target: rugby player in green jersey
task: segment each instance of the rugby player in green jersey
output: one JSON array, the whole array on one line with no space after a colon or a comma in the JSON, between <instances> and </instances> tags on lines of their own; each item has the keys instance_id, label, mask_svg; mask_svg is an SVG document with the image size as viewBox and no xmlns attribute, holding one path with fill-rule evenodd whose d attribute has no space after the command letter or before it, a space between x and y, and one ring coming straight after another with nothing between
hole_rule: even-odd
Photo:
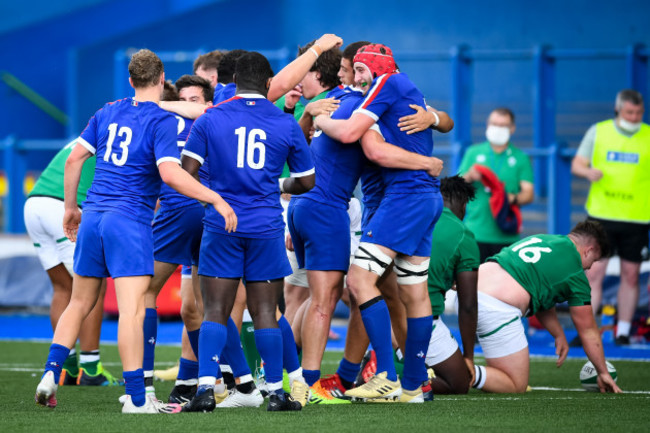
<instances>
[{"instance_id":1,"label":"rugby player in green jersey","mask_svg":"<svg viewBox=\"0 0 650 433\"><path fill-rule=\"evenodd\" d=\"M473 360L477 317L477 279L480 260L479 249L472 233L463 223L467 203L475 197L475 187L459 175L442 179L440 189L445 206L433 232L433 244L428 273L428 290L434 318L433 328L426 357L426 365L435 372L436 377L431 380L433 394L468 393L474 372ZM458 299L458 318L463 348L462 354L458 344L440 317L445 308L445 294L455 283Z\"/></svg>"},{"instance_id":2,"label":"rugby player in green jersey","mask_svg":"<svg viewBox=\"0 0 650 433\"><path fill-rule=\"evenodd\" d=\"M563 330L557 318L555 307L557 303L568 301L571 318L583 343L584 350L598 372L598 385L601 392L622 392L607 371L601 338L592 311L590 286L584 271L590 268L592 264L610 253L606 234L599 223L590 220L579 223L567 236L541 234L526 238L507 247L480 266L478 284L478 313L477 334L488 366L475 366L474 387L490 392L521 393L527 390L529 375L529 351L521 317L535 315L555 339L557 366L561 366L568 353L569 347Z\"/></svg>"}]
</instances>

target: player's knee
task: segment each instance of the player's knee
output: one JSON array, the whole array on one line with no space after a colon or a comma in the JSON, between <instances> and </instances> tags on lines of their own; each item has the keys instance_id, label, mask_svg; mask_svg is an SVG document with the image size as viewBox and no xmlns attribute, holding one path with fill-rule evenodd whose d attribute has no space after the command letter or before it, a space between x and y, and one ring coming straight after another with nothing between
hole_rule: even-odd
<instances>
[{"instance_id":1,"label":"player's knee","mask_svg":"<svg viewBox=\"0 0 650 433\"><path fill-rule=\"evenodd\" d=\"M353 264L367 271L374 273L380 277L382 276L391 263L392 261L391 257L380 250L377 245L365 242L361 242L354 256ZM351 283L348 278L348 285L351 286Z\"/></svg>"},{"instance_id":2,"label":"player's knee","mask_svg":"<svg viewBox=\"0 0 650 433\"><path fill-rule=\"evenodd\" d=\"M403 258L397 257L395 261L394 271L396 275L398 284L401 285L412 285L424 283L427 281L429 264L430 260L428 258L419 264L414 264Z\"/></svg>"}]
</instances>

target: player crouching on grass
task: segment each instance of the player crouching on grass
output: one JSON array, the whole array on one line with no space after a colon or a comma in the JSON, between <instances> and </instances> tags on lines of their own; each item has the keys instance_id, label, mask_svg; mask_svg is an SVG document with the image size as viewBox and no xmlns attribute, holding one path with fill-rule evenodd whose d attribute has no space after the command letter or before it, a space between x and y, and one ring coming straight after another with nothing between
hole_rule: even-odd
<instances>
[{"instance_id":1,"label":"player crouching on grass","mask_svg":"<svg viewBox=\"0 0 650 433\"><path fill-rule=\"evenodd\" d=\"M184 195L209 203L221 214L227 231L236 230L237 218L231 207L218 194L202 185L185 171L181 169L177 144L177 122L173 115L162 110L158 105L165 81L163 62L150 50L141 50L134 54L129 64L130 83L135 88L135 96L107 104L92 117L66 162L64 178L65 197L64 232L71 241L76 241L72 297L56 328L42 378L36 389L36 403L53 408L57 405L56 392L62 365L74 345L82 323L98 300L102 278L113 277L119 309L118 346L123 366L127 398L122 409L122 413L145 413L178 412L180 407L169 406L145 396L143 366L143 344L144 296L153 274L153 244L151 223L155 204L162 180ZM84 205L83 223L77 203L77 190L83 164L93 153L97 155L95 175Z\"/></svg>"},{"instance_id":2,"label":"player crouching on grass","mask_svg":"<svg viewBox=\"0 0 650 433\"><path fill-rule=\"evenodd\" d=\"M479 267L478 288L478 313L477 334L488 366L475 366L474 387L488 392L503 393L523 393L527 390L529 375L529 351L524 329L520 319L524 315L530 316L535 315L555 339L557 366L561 366L567 356L569 348L564 332L558 320L555 305L560 302L568 301L571 318L577 330L588 358L594 365L598 373L598 385L601 392L622 392L610 375L606 366L602 343L592 310L590 285L584 272L595 262L609 255L609 247L606 234L599 223L587 220L578 224L567 236L542 234L526 238L506 248Z\"/></svg>"}]
</instances>

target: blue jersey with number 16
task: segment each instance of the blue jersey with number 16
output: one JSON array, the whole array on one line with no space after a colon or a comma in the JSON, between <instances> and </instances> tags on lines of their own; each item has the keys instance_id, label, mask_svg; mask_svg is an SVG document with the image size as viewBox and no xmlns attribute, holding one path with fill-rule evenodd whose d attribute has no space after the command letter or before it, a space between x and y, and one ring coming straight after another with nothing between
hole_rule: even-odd
<instances>
[{"instance_id":1,"label":"blue jersey with number 16","mask_svg":"<svg viewBox=\"0 0 650 433\"><path fill-rule=\"evenodd\" d=\"M252 238L272 238L282 234L284 229L278 182L286 161L289 166L292 177L306 176L314 172L314 167L309 149L301 129L292 116L284 113L261 95L251 94L240 94L209 109L195 121L182 154L208 164L210 188L220 194L232 207L238 218L237 231L231 235ZM211 232L224 233L224 220L211 206L207 207L203 228Z\"/></svg>"},{"instance_id":2,"label":"blue jersey with number 16","mask_svg":"<svg viewBox=\"0 0 650 433\"><path fill-rule=\"evenodd\" d=\"M160 190L161 180L157 167L161 162L170 161L180 163L177 142L177 122L173 115L163 110L153 102L138 102L131 98L126 98L106 105L93 116L78 140L81 145L97 156L97 161L94 179L83 205L84 211L114 211L140 222L150 224L153 218L154 206Z\"/></svg>"}]
</instances>

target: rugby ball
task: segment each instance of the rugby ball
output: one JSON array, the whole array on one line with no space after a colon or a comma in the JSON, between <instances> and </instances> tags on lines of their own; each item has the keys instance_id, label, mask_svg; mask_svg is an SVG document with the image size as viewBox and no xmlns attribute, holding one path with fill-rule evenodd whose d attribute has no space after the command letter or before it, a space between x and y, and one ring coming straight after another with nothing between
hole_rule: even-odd
<instances>
[{"instance_id":1,"label":"rugby ball","mask_svg":"<svg viewBox=\"0 0 650 433\"><path fill-rule=\"evenodd\" d=\"M597 382L597 378L598 374L594 366L590 360L582 368L579 375L581 384L584 389L588 391L594 391L598 392L599 388ZM617 372L614 366L610 362L606 362L607 368L614 381L617 381Z\"/></svg>"}]
</instances>

